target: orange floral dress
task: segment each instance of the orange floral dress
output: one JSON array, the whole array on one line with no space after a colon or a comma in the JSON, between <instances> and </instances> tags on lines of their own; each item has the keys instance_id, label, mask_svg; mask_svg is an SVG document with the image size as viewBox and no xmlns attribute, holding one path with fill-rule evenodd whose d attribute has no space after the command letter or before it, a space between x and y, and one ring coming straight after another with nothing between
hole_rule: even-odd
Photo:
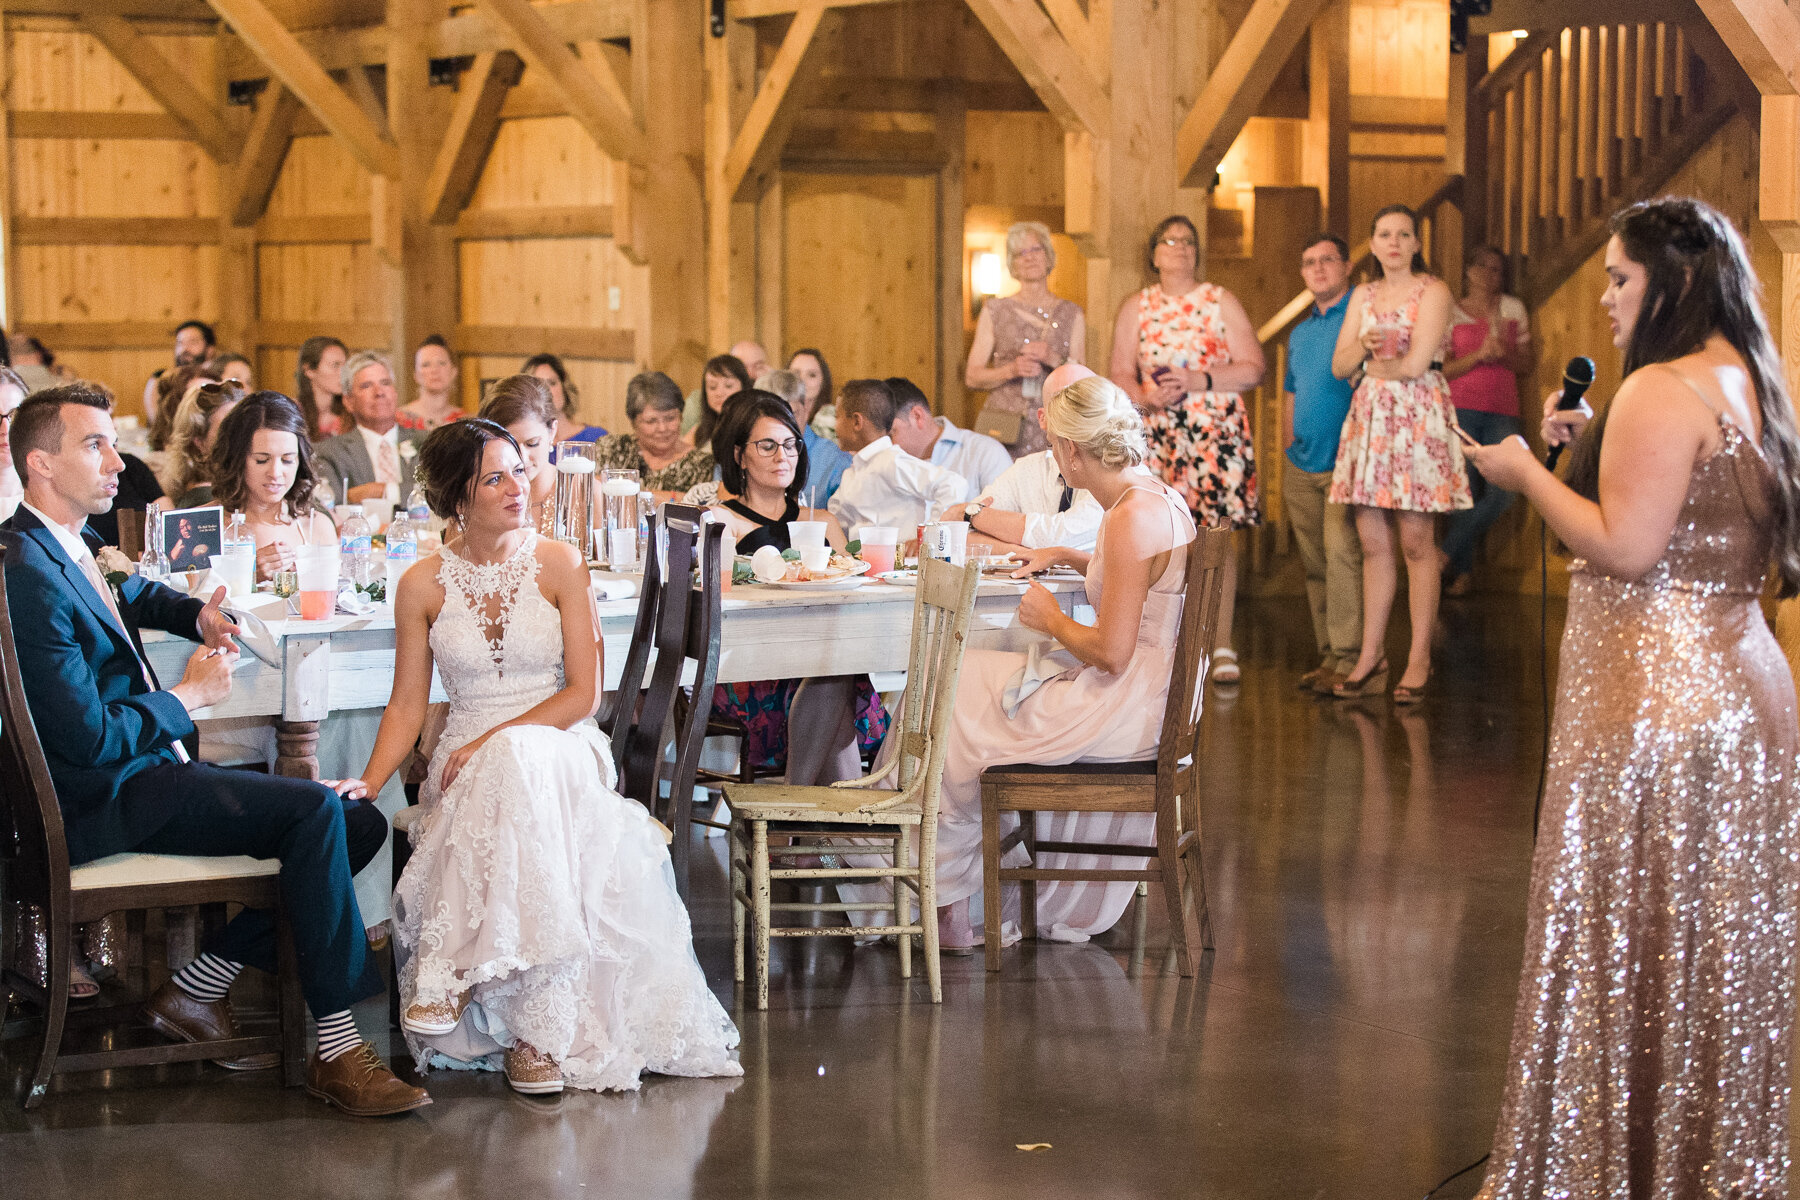
<instances>
[{"instance_id":1,"label":"orange floral dress","mask_svg":"<svg viewBox=\"0 0 1800 1200\"><path fill-rule=\"evenodd\" d=\"M1454 416L1448 383L1435 365L1417 378L1394 380L1364 378L1355 391L1342 432L1328 500L1333 503L1385 509L1437 513L1473 507L1470 488L1460 444L1453 431ZM1398 355L1406 354L1429 277L1421 277L1408 297L1393 311L1377 312L1372 287L1367 290L1360 334L1382 325L1398 328Z\"/></svg>"},{"instance_id":2,"label":"orange floral dress","mask_svg":"<svg viewBox=\"0 0 1800 1200\"><path fill-rule=\"evenodd\" d=\"M1154 471L1184 499L1201 527L1245 528L1259 525L1258 491L1251 426L1242 395L1234 392L1188 393L1178 405L1146 412ZM1225 288L1204 282L1184 296L1172 297L1155 283L1140 292L1137 364L1140 379L1148 380L1157 367L1211 370L1230 362L1222 306Z\"/></svg>"}]
</instances>

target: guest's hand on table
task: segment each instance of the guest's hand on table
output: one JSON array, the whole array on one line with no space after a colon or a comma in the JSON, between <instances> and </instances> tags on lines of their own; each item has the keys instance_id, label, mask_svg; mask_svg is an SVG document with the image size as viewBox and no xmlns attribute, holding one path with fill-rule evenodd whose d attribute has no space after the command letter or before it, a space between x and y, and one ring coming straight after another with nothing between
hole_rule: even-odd
<instances>
[{"instance_id":1,"label":"guest's hand on table","mask_svg":"<svg viewBox=\"0 0 1800 1200\"><path fill-rule=\"evenodd\" d=\"M190 712L220 703L229 698L232 690L232 672L239 658L238 652L228 645L221 648L200 647L196 649L187 662L181 681L171 690Z\"/></svg>"},{"instance_id":2,"label":"guest's hand on table","mask_svg":"<svg viewBox=\"0 0 1800 1200\"><path fill-rule=\"evenodd\" d=\"M1021 598L1018 615L1021 624L1035 632L1048 633L1052 632L1052 623L1062 612L1054 595L1040 583L1032 581Z\"/></svg>"},{"instance_id":3,"label":"guest's hand on table","mask_svg":"<svg viewBox=\"0 0 1800 1200\"><path fill-rule=\"evenodd\" d=\"M338 780L320 780L324 785L331 788L342 798L353 800L367 799L369 792L366 783L360 779L351 778Z\"/></svg>"},{"instance_id":4,"label":"guest's hand on table","mask_svg":"<svg viewBox=\"0 0 1800 1200\"><path fill-rule=\"evenodd\" d=\"M1567 444L1579 438L1594 416L1593 411L1584 398L1576 408L1564 410L1558 408L1564 393L1559 389L1547 395L1544 405L1541 433L1547 444L1553 446Z\"/></svg>"},{"instance_id":5,"label":"guest's hand on table","mask_svg":"<svg viewBox=\"0 0 1800 1200\"><path fill-rule=\"evenodd\" d=\"M293 547L281 542L273 542L256 551L256 576L259 581L273 580L282 571L295 569L297 561Z\"/></svg>"},{"instance_id":6,"label":"guest's hand on table","mask_svg":"<svg viewBox=\"0 0 1800 1200\"><path fill-rule=\"evenodd\" d=\"M198 631L205 646L212 649L228 649L235 655L236 647L230 639L241 634L240 628L223 612L221 607L228 593L227 588L220 585L203 608L197 618Z\"/></svg>"},{"instance_id":7,"label":"guest's hand on table","mask_svg":"<svg viewBox=\"0 0 1800 1200\"><path fill-rule=\"evenodd\" d=\"M1025 552L1023 562L1011 574L1011 578L1022 579L1041 573L1061 564L1060 547L1045 547Z\"/></svg>"}]
</instances>

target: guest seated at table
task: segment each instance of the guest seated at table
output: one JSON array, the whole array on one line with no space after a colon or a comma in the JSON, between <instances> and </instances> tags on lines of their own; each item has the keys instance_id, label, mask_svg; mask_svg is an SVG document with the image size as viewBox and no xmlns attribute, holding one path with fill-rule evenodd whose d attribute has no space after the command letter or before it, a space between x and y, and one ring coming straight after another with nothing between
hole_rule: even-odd
<instances>
[{"instance_id":1,"label":"guest seated at table","mask_svg":"<svg viewBox=\"0 0 1800 1200\"><path fill-rule=\"evenodd\" d=\"M808 424L809 405L805 383L796 372L784 369L768 372L758 378L755 385L757 389L775 394L787 402L802 430L806 455L805 476L801 498L815 505L827 505L836 492L851 458L831 439L820 434Z\"/></svg>"},{"instance_id":2,"label":"guest seated at table","mask_svg":"<svg viewBox=\"0 0 1800 1200\"><path fill-rule=\"evenodd\" d=\"M1071 487L1064 479L1052 453L1047 449L1022 455L975 500L965 505L953 505L940 516L945 520L968 520L971 540L991 544L997 552L1021 552L1053 546L1092 551L1104 511L1088 490ZM1053 370L1044 381L1044 395L1050 395L1095 373L1081 364L1068 363ZM1042 430L1046 412L1040 405L1028 417Z\"/></svg>"},{"instance_id":3,"label":"guest seated at table","mask_svg":"<svg viewBox=\"0 0 1800 1200\"><path fill-rule=\"evenodd\" d=\"M1092 554L1063 547L1035 551L1019 575L1067 564L1085 573L1087 597L1098 612L1094 626L1079 625L1061 610L1051 592L1034 582L1020 601L1019 623L1047 636L1040 652L968 651L962 668L946 751L938 841L939 918L946 948L974 946L967 899L982 887L980 775L987 766L1004 763L1063 764L1091 757L1120 761L1149 757L1156 751L1182 609L1187 547L1197 532L1183 497L1138 470L1149 454L1144 421L1124 391L1106 378L1082 379L1048 399L1046 427L1054 457L1068 483L1089 490L1106 511ZM1132 883L1051 883L1038 885L1038 926L1057 940L1083 940L1114 925L1135 892ZM1154 814L1070 814L1039 814L1039 838L1073 842L1151 842ZM1045 854L1036 865L1054 869L1060 856Z\"/></svg>"},{"instance_id":4,"label":"guest seated at table","mask_svg":"<svg viewBox=\"0 0 1800 1200\"><path fill-rule=\"evenodd\" d=\"M743 386L745 390L770 369L767 353L759 343L747 339L734 343L721 357L735 358L742 367L747 381ZM684 399L682 427L684 435L691 435L708 409L708 390L705 385L705 370L703 370L703 385L690 391ZM689 437L690 443L700 445L708 444ZM709 361L706 370L710 370L712 365Z\"/></svg>"},{"instance_id":5,"label":"guest seated at table","mask_svg":"<svg viewBox=\"0 0 1800 1200\"><path fill-rule=\"evenodd\" d=\"M710 448L725 404L731 397L751 388L752 380L743 363L734 356L727 354L714 357L706 363L703 372L703 408L698 422L685 436L692 446Z\"/></svg>"},{"instance_id":6,"label":"guest seated at table","mask_svg":"<svg viewBox=\"0 0 1800 1200\"><path fill-rule=\"evenodd\" d=\"M627 384L626 411L634 432L607 435L596 443L596 459L598 467L638 470L641 488L665 498L680 498L688 489L713 478L714 460L710 448L690 446L680 435L680 423L683 399L678 386L665 373L654 371L636 374Z\"/></svg>"},{"instance_id":7,"label":"guest seated at table","mask_svg":"<svg viewBox=\"0 0 1800 1200\"><path fill-rule=\"evenodd\" d=\"M761 770L786 771L789 784L824 784L858 776L862 752L874 750L886 734L889 717L865 675L814 679L785 679L717 685L713 712L742 720L748 732L743 754ZM712 444L722 470L722 499L712 510L721 514L737 540L737 553L748 554L765 545L784 551L790 547L789 521L823 521L829 543L840 550L845 543L844 531L827 511L800 507L799 496L807 462L800 426L787 403L773 394L754 390L731 398Z\"/></svg>"},{"instance_id":8,"label":"guest seated at table","mask_svg":"<svg viewBox=\"0 0 1800 1200\"><path fill-rule=\"evenodd\" d=\"M524 360L519 373L535 376L546 384L557 412L557 419L552 432L552 447L566 441L595 442L608 434L603 426L585 424L576 415L580 392L569 375L560 357L550 353L541 353Z\"/></svg>"},{"instance_id":9,"label":"guest seated at table","mask_svg":"<svg viewBox=\"0 0 1800 1200\"><path fill-rule=\"evenodd\" d=\"M528 501L529 525L543 535L551 535L554 525L556 472L552 459L554 449L553 432L559 415L549 385L541 378L532 374L518 374L495 381L491 386L478 415L505 428L518 444L526 462L529 482Z\"/></svg>"},{"instance_id":10,"label":"guest seated at table","mask_svg":"<svg viewBox=\"0 0 1800 1200\"><path fill-rule=\"evenodd\" d=\"M837 405L837 439L842 449L854 457L828 507L851 536L856 537L856 527L864 525L899 528L902 542L913 539L917 527L950 505L967 499L967 482L949 470L915 458L893 443L889 434L895 418L895 401L890 387L879 379L853 380L843 386Z\"/></svg>"},{"instance_id":11,"label":"guest seated at table","mask_svg":"<svg viewBox=\"0 0 1800 1200\"><path fill-rule=\"evenodd\" d=\"M323 442L317 447L318 466L341 503L361 504L371 500L403 503L411 496L414 484L414 462L422 436L418 431L401 429L397 417L397 395L392 368L385 354L366 349L347 359L341 372L342 400L354 423L347 431Z\"/></svg>"},{"instance_id":12,"label":"guest seated at table","mask_svg":"<svg viewBox=\"0 0 1800 1200\"><path fill-rule=\"evenodd\" d=\"M155 401L147 436L150 449L156 453L169 449L170 433L181 401L202 383L219 382L220 377L208 362L192 362L179 365L154 377Z\"/></svg>"},{"instance_id":13,"label":"guest seated at table","mask_svg":"<svg viewBox=\"0 0 1800 1200\"><path fill-rule=\"evenodd\" d=\"M294 398L306 417L309 438L316 443L344 432L349 426L348 418L341 406L342 388L341 370L348 357L347 347L338 339L327 336L313 336L301 344L297 359ZM342 482L331 481L334 489Z\"/></svg>"},{"instance_id":14,"label":"guest seated at table","mask_svg":"<svg viewBox=\"0 0 1800 1200\"><path fill-rule=\"evenodd\" d=\"M202 384L180 402L171 430L162 482L165 494L175 498L175 508L203 507L214 502L208 461L222 422L244 397L244 389L234 381Z\"/></svg>"},{"instance_id":15,"label":"guest seated at table","mask_svg":"<svg viewBox=\"0 0 1800 1200\"><path fill-rule=\"evenodd\" d=\"M532 1094L560 1092L565 1087L636 1090L643 1072L696 1076L738 1075L736 1030L710 991L694 954L688 915L676 891L663 828L639 805L618 795L609 747L592 720L601 696L602 650L586 564L572 547L537 536L524 513L528 471L511 434L487 419L449 423L428 436L420 455L429 507L460 531L442 549L409 568L397 587L394 685L373 753L361 779L344 783L349 796L380 788L414 753L437 672L449 697L449 714L421 791L421 818L410 831L414 852L395 892L402 1025L419 1067L502 1068L514 1090Z\"/></svg>"},{"instance_id":16,"label":"guest seated at table","mask_svg":"<svg viewBox=\"0 0 1800 1200\"><path fill-rule=\"evenodd\" d=\"M257 546L256 577L261 582L297 568L296 548L303 545L331 544L337 535L331 519L312 505L317 479L303 414L296 403L278 392L260 391L239 402L221 424L210 458L213 497L227 512L242 511Z\"/></svg>"},{"instance_id":17,"label":"guest seated at table","mask_svg":"<svg viewBox=\"0 0 1800 1200\"><path fill-rule=\"evenodd\" d=\"M946 416L933 416L928 396L908 378L895 376L885 380L895 400L895 418L890 432L894 443L916 458L949 470L965 479L969 495L977 496L1012 465L1013 459L1006 446L992 437L958 427Z\"/></svg>"},{"instance_id":18,"label":"guest seated at table","mask_svg":"<svg viewBox=\"0 0 1800 1200\"><path fill-rule=\"evenodd\" d=\"M222 382L235 382L247 393L255 391L254 382L254 369L249 359L243 354L233 351L226 351L215 354L208 363Z\"/></svg>"},{"instance_id":19,"label":"guest seated at table","mask_svg":"<svg viewBox=\"0 0 1800 1200\"><path fill-rule=\"evenodd\" d=\"M112 506L105 512L90 515L86 526L106 545L120 547L119 512L126 510L145 511L151 502L162 499L165 494L152 468L143 460L132 454L120 451L119 456L124 466L117 479L117 487ZM85 381L80 384L100 397L111 407L115 399L110 389L99 383Z\"/></svg>"},{"instance_id":20,"label":"guest seated at table","mask_svg":"<svg viewBox=\"0 0 1800 1200\"><path fill-rule=\"evenodd\" d=\"M420 432L426 432L466 415L454 393L459 371L446 341L441 335L434 334L427 337L415 351L412 377L419 394L415 400L397 410L396 418L400 428Z\"/></svg>"}]
</instances>

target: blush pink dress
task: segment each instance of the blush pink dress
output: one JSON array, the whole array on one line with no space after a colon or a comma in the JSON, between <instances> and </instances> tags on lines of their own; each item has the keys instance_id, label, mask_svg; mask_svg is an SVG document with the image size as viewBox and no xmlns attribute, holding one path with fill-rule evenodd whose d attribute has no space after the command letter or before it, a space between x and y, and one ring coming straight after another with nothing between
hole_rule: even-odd
<instances>
[{"instance_id":1,"label":"blush pink dress","mask_svg":"<svg viewBox=\"0 0 1800 1200\"><path fill-rule=\"evenodd\" d=\"M1146 597L1133 656L1124 671L1114 675L1092 666L1077 666L1043 682L1009 717L1002 698L1028 656L1017 652L971 651L966 654L951 722L943 777L938 846L938 904L949 905L973 895L982 888L980 776L985 767L1008 763L1062 764L1077 761L1132 761L1154 756L1158 746L1182 612L1188 546L1197 532L1184 500L1164 485L1147 483L1130 489L1156 492L1167 504L1170 560ZM1045 935L1071 940L1105 931L1119 920L1135 891L1134 883L1051 883L1038 885L1038 926ZM1039 837L1052 840L1152 844L1154 814L1038 813ZM1042 854L1040 865L1049 868L1101 866L1129 870L1143 864L1140 859L1108 860L1089 855ZM1097 609L1102 597L1105 522L1087 573L1087 595ZM1023 846L1012 851L1005 865L1026 865Z\"/></svg>"}]
</instances>

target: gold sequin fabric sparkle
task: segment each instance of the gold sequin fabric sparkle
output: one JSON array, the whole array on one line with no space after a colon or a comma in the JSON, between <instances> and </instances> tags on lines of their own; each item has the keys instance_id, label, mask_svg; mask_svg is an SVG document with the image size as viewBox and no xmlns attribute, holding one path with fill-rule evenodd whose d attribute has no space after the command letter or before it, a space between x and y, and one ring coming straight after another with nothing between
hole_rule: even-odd
<instances>
[{"instance_id":1,"label":"gold sequin fabric sparkle","mask_svg":"<svg viewBox=\"0 0 1800 1200\"><path fill-rule=\"evenodd\" d=\"M1574 563L1545 798L1532 875L1526 949L1511 1045L1512 1065L1482 1200L1787 1200L1790 1054L1793 1033L1797 859L1797 734L1794 683L1757 601L1770 555L1769 476L1757 449L1732 425L1723 421L1722 448L1696 467L1668 552L1642 580L1616 580Z\"/></svg>"}]
</instances>

